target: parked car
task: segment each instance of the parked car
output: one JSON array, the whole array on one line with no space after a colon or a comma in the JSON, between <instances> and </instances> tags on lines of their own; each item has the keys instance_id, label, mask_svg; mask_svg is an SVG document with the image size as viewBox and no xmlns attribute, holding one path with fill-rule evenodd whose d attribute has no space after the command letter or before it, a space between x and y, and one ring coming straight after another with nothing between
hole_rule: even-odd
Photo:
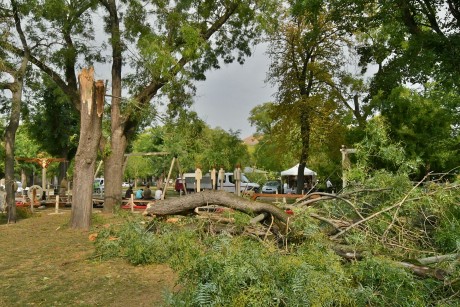
<instances>
[{"instance_id":1,"label":"parked car","mask_svg":"<svg viewBox=\"0 0 460 307\"><path fill-rule=\"evenodd\" d=\"M177 188L177 187L184 184L188 192L193 192L196 188L196 182L194 173L184 173L183 176L184 180L179 182L180 178L176 180L176 187L176 191L181 190ZM259 184L250 182L248 178L242 172L241 176L240 187L241 192L253 191L257 193L260 187ZM235 182L233 173L228 172L224 174L222 185L222 190L233 193L235 192ZM200 184L200 188L203 190L208 190L212 189L212 179L209 173L203 175ZM220 183L217 177L215 182L216 186L215 189L220 190Z\"/></svg>"},{"instance_id":2,"label":"parked car","mask_svg":"<svg viewBox=\"0 0 460 307\"><path fill-rule=\"evenodd\" d=\"M269 181L265 183L262 188L262 193L269 194L277 194L275 193L281 194L282 192L282 186L280 181Z\"/></svg>"},{"instance_id":3,"label":"parked car","mask_svg":"<svg viewBox=\"0 0 460 307\"><path fill-rule=\"evenodd\" d=\"M123 182L122 185L123 188L127 188L130 187L130 183L128 182Z\"/></svg>"},{"instance_id":4,"label":"parked car","mask_svg":"<svg viewBox=\"0 0 460 307\"><path fill-rule=\"evenodd\" d=\"M15 181L15 185L17 188L16 193L22 193L23 191L22 183L19 181ZM4 186L6 185L0 184L0 189L3 191L5 191L6 187Z\"/></svg>"},{"instance_id":5,"label":"parked car","mask_svg":"<svg viewBox=\"0 0 460 307\"><path fill-rule=\"evenodd\" d=\"M175 191L177 192L184 191L184 187L183 180L182 178L177 178L175 182Z\"/></svg>"}]
</instances>

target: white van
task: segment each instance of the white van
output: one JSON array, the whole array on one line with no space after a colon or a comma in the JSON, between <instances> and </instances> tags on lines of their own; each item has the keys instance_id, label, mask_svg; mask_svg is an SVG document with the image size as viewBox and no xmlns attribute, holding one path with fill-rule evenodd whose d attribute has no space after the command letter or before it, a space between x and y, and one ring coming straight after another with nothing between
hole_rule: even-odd
<instances>
[{"instance_id":1,"label":"white van","mask_svg":"<svg viewBox=\"0 0 460 307\"><path fill-rule=\"evenodd\" d=\"M241 192L246 191L251 191L258 192L260 188L260 184L250 182L246 176L242 173L241 172L241 177L240 188ZM225 173L225 177L223 183L223 190L230 192L235 192L235 185L234 174L232 173ZM220 189L220 182L218 182L218 189Z\"/></svg>"},{"instance_id":2,"label":"white van","mask_svg":"<svg viewBox=\"0 0 460 307\"><path fill-rule=\"evenodd\" d=\"M252 191L258 192L259 188L260 188L259 184L255 183L249 182L248 178L242 173L241 176L240 191L249 191L254 190ZM229 173L225 173L225 177L223 182L222 189L228 192L235 193L235 184L234 177L233 173L227 172ZM185 182L186 188L188 192L194 191L196 189L195 182L195 173L185 173L183 176ZM212 183L210 174L208 173L202 177L202 179L200 183L201 189L212 189ZM220 190L220 182L216 179L217 190Z\"/></svg>"}]
</instances>

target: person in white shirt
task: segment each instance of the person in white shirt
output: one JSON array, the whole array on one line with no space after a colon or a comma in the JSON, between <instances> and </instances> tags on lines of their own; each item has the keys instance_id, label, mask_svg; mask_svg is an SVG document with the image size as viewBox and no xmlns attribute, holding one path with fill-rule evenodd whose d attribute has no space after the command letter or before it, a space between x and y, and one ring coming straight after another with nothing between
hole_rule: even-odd
<instances>
[{"instance_id":1,"label":"person in white shirt","mask_svg":"<svg viewBox=\"0 0 460 307\"><path fill-rule=\"evenodd\" d=\"M326 189L327 193L333 193L333 186L330 180L328 179L327 178L326 185Z\"/></svg>"},{"instance_id":2,"label":"person in white shirt","mask_svg":"<svg viewBox=\"0 0 460 307\"><path fill-rule=\"evenodd\" d=\"M161 200L162 196L162 192L163 193L161 188L160 188L156 190L155 193L155 200Z\"/></svg>"}]
</instances>

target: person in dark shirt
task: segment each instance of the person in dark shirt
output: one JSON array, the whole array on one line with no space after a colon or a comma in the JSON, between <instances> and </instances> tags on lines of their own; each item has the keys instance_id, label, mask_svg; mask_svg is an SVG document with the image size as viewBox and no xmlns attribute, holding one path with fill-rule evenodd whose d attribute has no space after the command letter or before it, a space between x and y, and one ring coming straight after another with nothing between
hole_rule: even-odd
<instances>
[{"instance_id":1,"label":"person in dark shirt","mask_svg":"<svg viewBox=\"0 0 460 307\"><path fill-rule=\"evenodd\" d=\"M152 199L152 192L150 188L149 189L149 185L146 185L146 189L145 187L143 194L143 199Z\"/></svg>"},{"instance_id":2,"label":"person in dark shirt","mask_svg":"<svg viewBox=\"0 0 460 307\"><path fill-rule=\"evenodd\" d=\"M131 186L129 186L129 187L126 191L125 193L125 197L126 199L130 199L132 194L133 194L133 190Z\"/></svg>"}]
</instances>

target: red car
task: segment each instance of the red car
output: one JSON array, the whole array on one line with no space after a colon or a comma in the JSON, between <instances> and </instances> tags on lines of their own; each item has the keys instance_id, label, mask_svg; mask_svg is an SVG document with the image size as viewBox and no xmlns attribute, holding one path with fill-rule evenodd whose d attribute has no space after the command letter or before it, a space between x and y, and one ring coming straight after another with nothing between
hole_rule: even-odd
<instances>
[{"instance_id":1,"label":"red car","mask_svg":"<svg viewBox=\"0 0 460 307\"><path fill-rule=\"evenodd\" d=\"M175 182L175 191L177 192L184 191L184 187L183 180L181 178L177 178Z\"/></svg>"}]
</instances>

